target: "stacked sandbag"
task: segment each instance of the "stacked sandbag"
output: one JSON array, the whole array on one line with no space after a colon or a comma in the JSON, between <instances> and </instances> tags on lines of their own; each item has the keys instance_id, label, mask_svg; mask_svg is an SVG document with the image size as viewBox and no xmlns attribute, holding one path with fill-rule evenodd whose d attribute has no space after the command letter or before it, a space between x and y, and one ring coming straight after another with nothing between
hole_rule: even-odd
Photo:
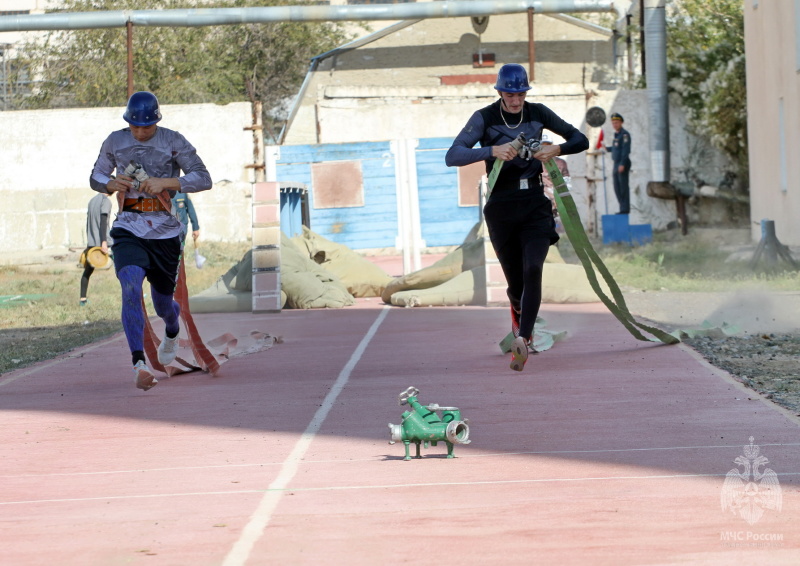
<instances>
[{"instance_id":1,"label":"stacked sandbag","mask_svg":"<svg viewBox=\"0 0 800 566\"><path fill-rule=\"evenodd\" d=\"M486 280L483 238L464 244L431 266L392 280L381 295L384 302L399 306L446 306L486 304ZM542 303L578 303L599 301L581 265L566 264L556 246L550 246L543 270ZM607 285L601 280L601 288L609 295Z\"/></svg>"},{"instance_id":2,"label":"stacked sandbag","mask_svg":"<svg viewBox=\"0 0 800 566\"><path fill-rule=\"evenodd\" d=\"M380 296L392 278L379 267L365 258L344 245L333 242L315 233L307 227L303 225L303 233L290 239L302 250L306 250L308 256L328 271L334 274L345 286L349 293L355 297L375 297Z\"/></svg>"},{"instance_id":3,"label":"stacked sandbag","mask_svg":"<svg viewBox=\"0 0 800 566\"><path fill-rule=\"evenodd\" d=\"M545 259L545 263L556 263L565 264L565 261L561 255L559 250L557 246L551 245L548 250L548 253Z\"/></svg>"},{"instance_id":4,"label":"stacked sandbag","mask_svg":"<svg viewBox=\"0 0 800 566\"><path fill-rule=\"evenodd\" d=\"M430 266L425 268L392 280L386 287L381 295L382 300L387 303L396 304L393 300L393 296L397 293L408 289L421 290L438 286L452 279L462 273L484 266L484 243L481 238L464 244ZM485 282L483 292L485 297ZM458 303L462 304L472 304L470 303Z\"/></svg>"},{"instance_id":5,"label":"stacked sandbag","mask_svg":"<svg viewBox=\"0 0 800 566\"><path fill-rule=\"evenodd\" d=\"M215 282L212 286L189 298L191 313L235 312L248 312L252 310L252 250L248 250L239 262L233 266Z\"/></svg>"},{"instance_id":6,"label":"stacked sandbag","mask_svg":"<svg viewBox=\"0 0 800 566\"><path fill-rule=\"evenodd\" d=\"M481 305L486 303L486 281L485 266L481 265L458 274L442 283L434 286L414 287L394 292L389 299L392 305L408 307L419 306L442 306ZM552 246L543 270L542 295L542 303L575 303L598 302L599 299L590 284L582 266L564 263L556 248ZM605 282L601 279L601 287L609 297L610 293ZM410 278L405 281L414 280Z\"/></svg>"},{"instance_id":7,"label":"stacked sandbag","mask_svg":"<svg viewBox=\"0 0 800 566\"><path fill-rule=\"evenodd\" d=\"M544 266L542 288L542 303L578 303L597 302L601 300L592 288L582 265L578 265L562 263L552 263L546 262ZM607 296L611 297L610 290L601 275L597 272L597 277L601 288Z\"/></svg>"},{"instance_id":8,"label":"stacked sandbag","mask_svg":"<svg viewBox=\"0 0 800 566\"><path fill-rule=\"evenodd\" d=\"M282 232L281 237L281 288L286 296L285 307L290 308L302 309L319 308L339 308L354 304L355 299L336 275L321 266L309 257L306 251L297 246L293 241Z\"/></svg>"},{"instance_id":9,"label":"stacked sandbag","mask_svg":"<svg viewBox=\"0 0 800 566\"><path fill-rule=\"evenodd\" d=\"M486 272L484 266L479 266L460 273L443 283L432 287L407 290L395 292L391 296L391 304L398 306L410 307L421 306L441 306L482 305L486 303Z\"/></svg>"}]
</instances>

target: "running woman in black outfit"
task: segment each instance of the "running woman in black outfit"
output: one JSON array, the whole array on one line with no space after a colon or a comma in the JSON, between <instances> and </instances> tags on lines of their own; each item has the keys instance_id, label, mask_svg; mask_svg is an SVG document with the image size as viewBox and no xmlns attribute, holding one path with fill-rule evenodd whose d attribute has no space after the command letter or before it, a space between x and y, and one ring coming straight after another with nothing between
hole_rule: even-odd
<instances>
[{"instance_id":1,"label":"running woman in black outfit","mask_svg":"<svg viewBox=\"0 0 800 566\"><path fill-rule=\"evenodd\" d=\"M498 101L474 113L454 141L446 156L447 166L462 166L485 160L487 174L491 171L496 159L502 159L504 163L483 211L492 244L507 281L507 293L511 306L512 330L516 338L512 346L511 368L521 372L527 359L535 322L540 307L543 266L549 247L558 241L551 204L544 192L541 178L542 162L559 155L575 154L587 150L590 145L586 136L542 104L526 102L524 97L530 88L525 68L517 64L505 64L498 72L495 88L501 96ZM564 144L544 146L529 160L523 159L510 143L522 132L528 140L540 140L544 129L557 133L566 140Z\"/></svg>"}]
</instances>

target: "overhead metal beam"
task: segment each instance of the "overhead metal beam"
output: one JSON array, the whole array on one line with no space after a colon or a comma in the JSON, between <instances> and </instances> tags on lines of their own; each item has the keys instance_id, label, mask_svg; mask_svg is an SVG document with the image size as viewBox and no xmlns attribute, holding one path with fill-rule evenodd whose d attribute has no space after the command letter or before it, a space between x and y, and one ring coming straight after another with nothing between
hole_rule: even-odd
<instances>
[{"instance_id":1,"label":"overhead metal beam","mask_svg":"<svg viewBox=\"0 0 800 566\"><path fill-rule=\"evenodd\" d=\"M160 27L188 27L298 21L362 21L465 17L523 13L531 9L538 13L593 12L605 12L618 11L613 0L450 0L399 4L337 5L302 5L265 7L152 10L133 10L82 12L59 12L39 14L0 16L0 32L93 29L123 27L128 25Z\"/></svg>"}]
</instances>

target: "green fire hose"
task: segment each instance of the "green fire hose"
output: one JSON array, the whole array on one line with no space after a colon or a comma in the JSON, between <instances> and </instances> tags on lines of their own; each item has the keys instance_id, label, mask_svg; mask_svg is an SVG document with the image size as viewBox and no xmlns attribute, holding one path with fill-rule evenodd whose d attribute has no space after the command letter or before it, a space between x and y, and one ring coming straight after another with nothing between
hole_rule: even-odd
<instances>
[{"instance_id":1,"label":"green fire hose","mask_svg":"<svg viewBox=\"0 0 800 566\"><path fill-rule=\"evenodd\" d=\"M555 161L551 158L543 164L553 182L555 199L559 214L567 235L585 271L592 288L609 310L636 339L644 341L661 342L665 344L675 344L680 342L680 330L672 334L637 321L630 312L619 287L611 274L594 249L584 229L574 201ZM490 194L504 162L498 158L488 178L488 194ZM500 343L503 353L508 352L514 337L510 332ZM608 297L600 287L596 271L604 278L612 297ZM518 152L524 141L518 138L511 144L518 143ZM652 337L645 336L641 331L649 333Z\"/></svg>"},{"instance_id":2,"label":"green fire hose","mask_svg":"<svg viewBox=\"0 0 800 566\"><path fill-rule=\"evenodd\" d=\"M669 345L681 342L679 338L662 330L637 321L630 312L619 287L609 271L593 247L586 234L573 199L554 159L550 159L543 164L554 184L554 194L559 215L568 237L582 264L593 289L604 304L636 339L646 341L659 341ZM609 298L600 287L595 269L602 275L613 298ZM652 335L653 339L641 333L640 329Z\"/></svg>"}]
</instances>

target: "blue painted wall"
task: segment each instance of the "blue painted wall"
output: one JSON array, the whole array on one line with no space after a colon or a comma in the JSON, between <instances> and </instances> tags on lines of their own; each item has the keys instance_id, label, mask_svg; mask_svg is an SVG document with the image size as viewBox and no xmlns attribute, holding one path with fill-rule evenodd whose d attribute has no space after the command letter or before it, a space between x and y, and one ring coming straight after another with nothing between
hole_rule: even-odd
<instances>
[{"instance_id":1,"label":"blue painted wall","mask_svg":"<svg viewBox=\"0 0 800 566\"><path fill-rule=\"evenodd\" d=\"M416 154L421 226L422 237L428 246L446 246L462 244L471 229L479 219L478 206L459 206L458 169L445 166L445 154L452 144L453 138L429 138L419 140Z\"/></svg>"},{"instance_id":2,"label":"blue painted wall","mask_svg":"<svg viewBox=\"0 0 800 566\"><path fill-rule=\"evenodd\" d=\"M280 158L277 163L277 182L305 183L309 191L310 217L311 230L326 238L354 249L395 247L398 230L395 159L389 141L356 143L280 146ZM416 150L417 172L422 236L428 246L460 245L478 219L478 206L458 207L458 177L456 168L448 168L444 162L445 153L452 143L452 138L420 139ZM311 164L334 161L360 161L364 186L364 206L317 210L314 205L314 189L311 176Z\"/></svg>"},{"instance_id":3,"label":"blue painted wall","mask_svg":"<svg viewBox=\"0 0 800 566\"><path fill-rule=\"evenodd\" d=\"M280 158L277 163L277 181L282 182L300 182L308 186L311 229L326 238L354 249L393 247L398 232L396 207L394 158L390 150L389 142L360 143L280 146ZM364 207L354 207L319 209L315 208L311 169L312 163L325 163L334 161L360 161L364 186Z\"/></svg>"}]
</instances>

